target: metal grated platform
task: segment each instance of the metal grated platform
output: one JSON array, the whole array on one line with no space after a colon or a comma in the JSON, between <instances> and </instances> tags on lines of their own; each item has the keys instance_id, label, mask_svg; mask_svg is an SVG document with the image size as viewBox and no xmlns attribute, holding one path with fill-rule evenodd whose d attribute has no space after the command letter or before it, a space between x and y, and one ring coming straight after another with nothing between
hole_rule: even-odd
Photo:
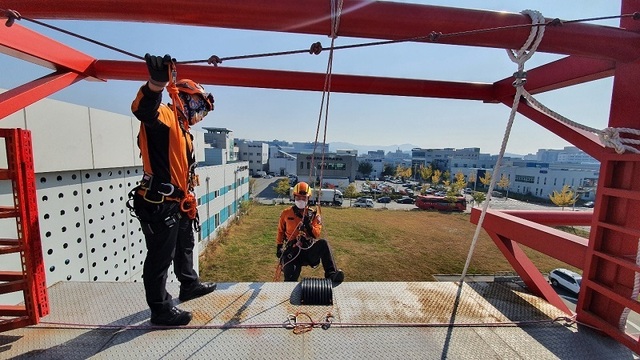
<instances>
[{"instance_id":1,"label":"metal grated platform","mask_svg":"<svg viewBox=\"0 0 640 360\"><path fill-rule=\"evenodd\" d=\"M500 283L467 283L460 289L456 283L442 282L389 282L343 283L333 288L334 306L300 306L300 285L293 283L221 283L213 294L181 304L181 308L192 311L194 318L188 328L160 329L150 326L142 283L62 282L50 287L51 314L39 325L0 333L0 359L322 359L534 359L634 359L634 354L624 346L586 327L550 321L564 314L539 298ZM304 312L298 318L298 322L324 322L328 313L335 317L327 330L316 326L310 331L297 334L286 326L289 314ZM177 283L169 283L169 291L177 296ZM519 327L495 323L525 322Z\"/></svg>"}]
</instances>

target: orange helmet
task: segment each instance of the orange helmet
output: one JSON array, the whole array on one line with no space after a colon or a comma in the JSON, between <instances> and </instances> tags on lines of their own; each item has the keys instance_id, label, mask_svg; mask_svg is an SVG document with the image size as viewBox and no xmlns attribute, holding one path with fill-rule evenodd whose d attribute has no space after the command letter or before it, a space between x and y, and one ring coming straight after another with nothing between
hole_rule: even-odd
<instances>
[{"instance_id":1,"label":"orange helmet","mask_svg":"<svg viewBox=\"0 0 640 360\"><path fill-rule=\"evenodd\" d=\"M178 88L179 92L191 95L199 95L204 100L205 106L207 111L212 111L214 108L214 98L210 93L206 92L204 88L199 84L189 79L182 79L176 82L176 87Z\"/></svg>"},{"instance_id":2,"label":"orange helmet","mask_svg":"<svg viewBox=\"0 0 640 360\"><path fill-rule=\"evenodd\" d=\"M312 192L312 190L309 185L305 182L299 182L294 186L293 191L294 196L307 196L307 197L311 196Z\"/></svg>"}]
</instances>

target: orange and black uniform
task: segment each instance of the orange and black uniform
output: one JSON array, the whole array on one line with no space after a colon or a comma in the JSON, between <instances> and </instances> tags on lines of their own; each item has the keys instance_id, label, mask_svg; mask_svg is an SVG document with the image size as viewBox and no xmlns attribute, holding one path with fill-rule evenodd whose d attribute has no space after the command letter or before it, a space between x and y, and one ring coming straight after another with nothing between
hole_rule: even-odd
<instances>
[{"instance_id":1,"label":"orange and black uniform","mask_svg":"<svg viewBox=\"0 0 640 360\"><path fill-rule=\"evenodd\" d=\"M172 307L172 297L165 289L168 269L173 260L175 275L181 284L181 288L196 284L199 278L193 267L193 258L194 240L192 220L181 211L179 202L174 199L160 197L161 201L153 202L146 199L137 191L133 199L133 206L146 240L147 253L143 270L143 278L147 302L152 312L162 313ZM189 167L194 162L193 153L192 136L184 130L170 107L161 103L163 93L151 91L146 83L140 89L132 105L132 112L141 123L138 139L138 144L142 154L143 167L146 174L153 175L153 182L171 184L186 193L188 191Z\"/></svg>"},{"instance_id":2,"label":"orange and black uniform","mask_svg":"<svg viewBox=\"0 0 640 360\"><path fill-rule=\"evenodd\" d=\"M276 241L278 248L278 256L283 266L284 278L285 281L297 281L301 272L302 266L310 266L314 267L322 262L326 278L330 278L337 270L330 246L325 239L318 239L321 233L322 225L320 218L314 211L308 208L305 210L298 209L295 205L282 211L280 216ZM280 251L282 245L286 245L285 250L281 254Z\"/></svg>"}]
</instances>

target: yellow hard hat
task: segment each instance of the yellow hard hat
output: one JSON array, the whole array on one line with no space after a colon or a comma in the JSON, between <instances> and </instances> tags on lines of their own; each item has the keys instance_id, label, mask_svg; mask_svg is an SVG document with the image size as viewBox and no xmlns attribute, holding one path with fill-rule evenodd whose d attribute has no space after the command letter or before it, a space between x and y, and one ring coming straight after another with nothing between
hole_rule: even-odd
<instances>
[{"instance_id":1,"label":"yellow hard hat","mask_svg":"<svg viewBox=\"0 0 640 360\"><path fill-rule=\"evenodd\" d=\"M309 185L305 182L299 182L294 186L293 191L294 196L307 196L307 197L311 196L312 192L312 190Z\"/></svg>"}]
</instances>

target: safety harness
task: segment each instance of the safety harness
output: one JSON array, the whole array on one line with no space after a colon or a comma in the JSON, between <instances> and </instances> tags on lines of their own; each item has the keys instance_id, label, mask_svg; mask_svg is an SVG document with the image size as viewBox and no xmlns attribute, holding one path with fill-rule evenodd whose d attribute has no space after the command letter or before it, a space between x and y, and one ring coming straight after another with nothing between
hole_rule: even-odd
<instances>
[{"instance_id":1,"label":"safety harness","mask_svg":"<svg viewBox=\"0 0 640 360\"><path fill-rule=\"evenodd\" d=\"M286 239L283 244L281 255L277 264L274 276L274 281L279 281L282 270L285 266L295 260L300 255L301 251L309 249L315 244L316 240L312 234L313 234L310 223L316 215L316 212L308 207L303 210L298 209L295 205L292 208L296 216L300 218L300 221L297 226L298 232L294 239L293 235L296 231L292 232L291 237ZM284 255L290 248L296 248L298 249L297 253L285 262ZM305 222L305 217L309 217L309 221ZM307 236L308 232L312 236ZM317 265L312 267L314 268L318 266Z\"/></svg>"},{"instance_id":2,"label":"safety harness","mask_svg":"<svg viewBox=\"0 0 640 360\"><path fill-rule=\"evenodd\" d=\"M189 125L187 120L182 120L178 115L178 110L186 118L184 109L184 105L179 95L179 91L176 85L177 77L177 72L174 63L171 63L169 69L170 77L170 81L166 88L174 104L172 107L175 118L179 125L184 137L191 137L187 143L191 143L191 156L189 163L188 186L187 193L172 183L159 181L151 174L145 173L137 186L132 189L129 194L129 199L126 204L132 215L140 220L136 214L133 204L133 197L137 194L141 195L145 201L155 204L160 204L167 201L179 204L179 212L174 216L170 216L162 221L160 221L171 227L182 217L180 211L184 213L193 221L194 231L199 232L201 230L197 208L197 200L194 194L195 187L199 186L199 177L195 171L197 164L193 150L193 137L189 132Z\"/></svg>"}]
</instances>

